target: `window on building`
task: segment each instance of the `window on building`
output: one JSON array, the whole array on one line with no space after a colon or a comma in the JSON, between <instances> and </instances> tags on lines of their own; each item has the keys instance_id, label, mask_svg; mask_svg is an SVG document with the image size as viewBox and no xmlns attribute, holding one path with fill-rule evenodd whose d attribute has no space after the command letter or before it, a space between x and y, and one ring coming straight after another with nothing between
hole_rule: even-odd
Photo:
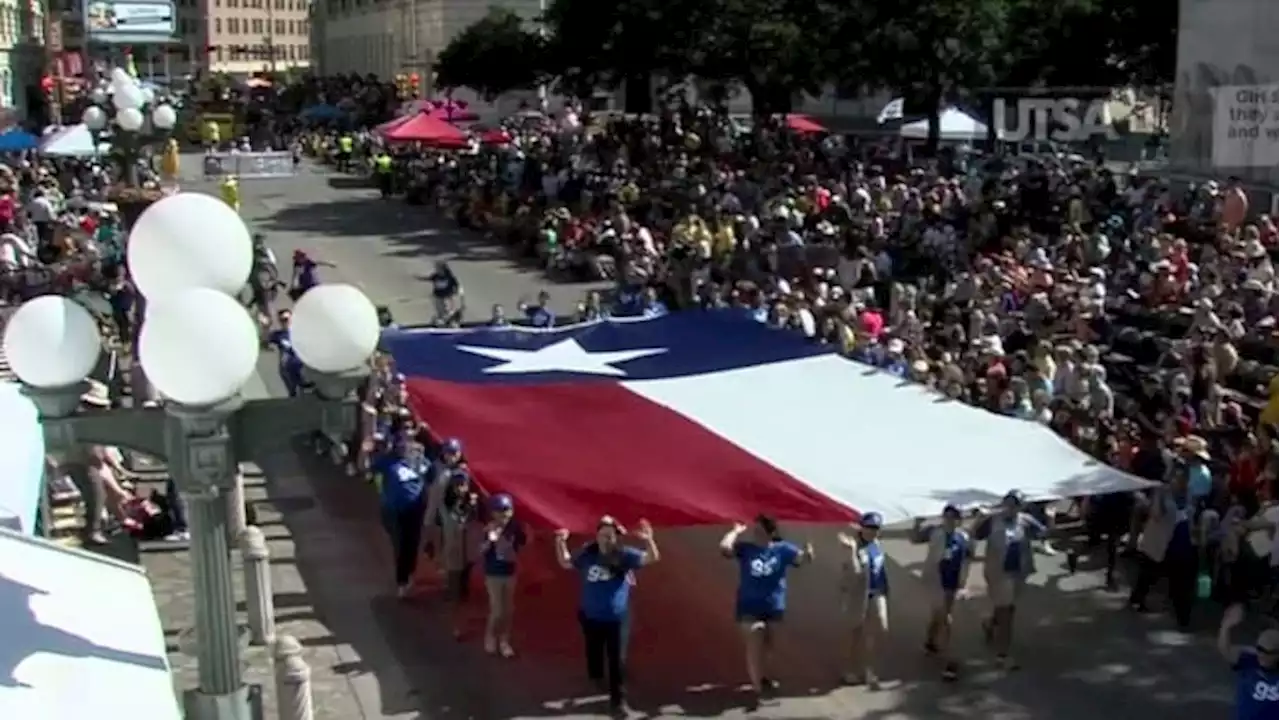
<instances>
[{"instance_id":1,"label":"window on building","mask_svg":"<svg viewBox=\"0 0 1280 720\"><path fill-rule=\"evenodd\" d=\"M220 18L214 18L214 27L215 33L221 34L223 30L222 19Z\"/></svg>"},{"instance_id":2,"label":"window on building","mask_svg":"<svg viewBox=\"0 0 1280 720\"><path fill-rule=\"evenodd\" d=\"M284 20L275 20L274 25L274 30L275 34L280 35L284 35L285 33L286 24Z\"/></svg>"},{"instance_id":3,"label":"window on building","mask_svg":"<svg viewBox=\"0 0 1280 720\"><path fill-rule=\"evenodd\" d=\"M284 0L274 0L274 6L276 10L285 10L285 4Z\"/></svg>"},{"instance_id":4,"label":"window on building","mask_svg":"<svg viewBox=\"0 0 1280 720\"><path fill-rule=\"evenodd\" d=\"M252 19L252 32L255 34L261 34L263 31L264 21L260 19Z\"/></svg>"},{"instance_id":5,"label":"window on building","mask_svg":"<svg viewBox=\"0 0 1280 720\"><path fill-rule=\"evenodd\" d=\"M223 48L220 46L216 48L216 59L219 63L223 61Z\"/></svg>"}]
</instances>

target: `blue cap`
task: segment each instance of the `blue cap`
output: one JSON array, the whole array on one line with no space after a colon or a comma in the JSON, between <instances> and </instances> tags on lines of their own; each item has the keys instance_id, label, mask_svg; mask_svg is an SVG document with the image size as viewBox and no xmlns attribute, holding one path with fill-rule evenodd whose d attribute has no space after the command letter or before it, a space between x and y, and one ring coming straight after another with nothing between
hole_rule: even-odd
<instances>
[{"instance_id":1,"label":"blue cap","mask_svg":"<svg viewBox=\"0 0 1280 720\"><path fill-rule=\"evenodd\" d=\"M508 511L514 509L514 501L510 495L503 493L495 495L491 498L489 503L490 509L497 511Z\"/></svg>"},{"instance_id":2,"label":"blue cap","mask_svg":"<svg viewBox=\"0 0 1280 720\"><path fill-rule=\"evenodd\" d=\"M1016 490L1011 490L1003 497L1002 502L1006 503L1011 502L1021 505L1025 502L1025 497L1023 493L1015 489Z\"/></svg>"},{"instance_id":3,"label":"blue cap","mask_svg":"<svg viewBox=\"0 0 1280 720\"><path fill-rule=\"evenodd\" d=\"M877 512L869 512L862 515L860 525L865 528L877 529L882 527L883 523L883 516Z\"/></svg>"},{"instance_id":4,"label":"blue cap","mask_svg":"<svg viewBox=\"0 0 1280 720\"><path fill-rule=\"evenodd\" d=\"M458 438L452 437L445 440L442 447L443 452L448 453L462 453L462 443Z\"/></svg>"},{"instance_id":5,"label":"blue cap","mask_svg":"<svg viewBox=\"0 0 1280 720\"><path fill-rule=\"evenodd\" d=\"M469 481L471 478L470 473L464 468L457 468L452 470L449 476L450 481L455 482L460 482Z\"/></svg>"}]
</instances>

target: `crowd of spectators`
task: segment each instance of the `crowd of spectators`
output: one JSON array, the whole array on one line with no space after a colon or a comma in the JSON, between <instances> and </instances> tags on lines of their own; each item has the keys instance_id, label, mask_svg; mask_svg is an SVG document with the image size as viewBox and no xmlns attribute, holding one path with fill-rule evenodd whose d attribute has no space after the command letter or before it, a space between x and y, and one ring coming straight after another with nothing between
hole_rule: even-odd
<instances>
[{"instance_id":1,"label":"crowd of spectators","mask_svg":"<svg viewBox=\"0 0 1280 720\"><path fill-rule=\"evenodd\" d=\"M783 118L747 125L721 113L684 106L657 117L519 114L505 123L505 142L447 153L421 147L383 147L374 132L357 136L364 154L389 153L410 202L427 203L545 265L552 277L613 278L616 304L589 298L576 309L581 318L651 310L735 306L763 321L832 345L847 356L994 412L1044 424L1097 458L1156 482L1189 479L1200 513L1195 552L1175 556L1227 594L1264 592L1275 585L1276 223L1233 178L1184 186L1064 152L988 156L953 146L927 162L913 162L899 140L861 140L792 129ZM1087 517L1102 536L1138 538L1148 499L1105 498L1093 503ZM1146 558L1164 560L1164 548L1144 549Z\"/></svg>"}]
</instances>

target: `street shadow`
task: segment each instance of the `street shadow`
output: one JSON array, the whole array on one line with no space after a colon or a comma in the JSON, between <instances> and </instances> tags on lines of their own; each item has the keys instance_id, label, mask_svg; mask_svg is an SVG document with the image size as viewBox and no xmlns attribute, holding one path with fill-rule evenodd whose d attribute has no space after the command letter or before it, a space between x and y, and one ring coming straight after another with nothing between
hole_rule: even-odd
<instances>
[{"instance_id":1,"label":"street shadow","mask_svg":"<svg viewBox=\"0 0 1280 720\"><path fill-rule=\"evenodd\" d=\"M379 238L392 246L383 252L390 257L441 257L451 260L482 262L505 262L516 268L519 264L506 248L497 246L478 233L458 229L451 220L440 216L429 208L409 205L399 200L371 197L363 193L348 198L290 205L281 208L259 224L265 231L286 232L329 237Z\"/></svg>"}]
</instances>

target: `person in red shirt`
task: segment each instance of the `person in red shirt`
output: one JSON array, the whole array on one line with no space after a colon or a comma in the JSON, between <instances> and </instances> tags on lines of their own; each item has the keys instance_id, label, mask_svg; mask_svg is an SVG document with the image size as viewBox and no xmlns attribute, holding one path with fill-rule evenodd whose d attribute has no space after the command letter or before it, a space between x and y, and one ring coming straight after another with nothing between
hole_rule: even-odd
<instances>
[{"instance_id":1,"label":"person in red shirt","mask_svg":"<svg viewBox=\"0 0 1280 720\"><path fill-rule=\"evenodd\" d=\"M5 192L0 197L0 232L7 232L11 230L14 222L16 211L16 202L12 192Z\"/></svg>"}]
</instances>

